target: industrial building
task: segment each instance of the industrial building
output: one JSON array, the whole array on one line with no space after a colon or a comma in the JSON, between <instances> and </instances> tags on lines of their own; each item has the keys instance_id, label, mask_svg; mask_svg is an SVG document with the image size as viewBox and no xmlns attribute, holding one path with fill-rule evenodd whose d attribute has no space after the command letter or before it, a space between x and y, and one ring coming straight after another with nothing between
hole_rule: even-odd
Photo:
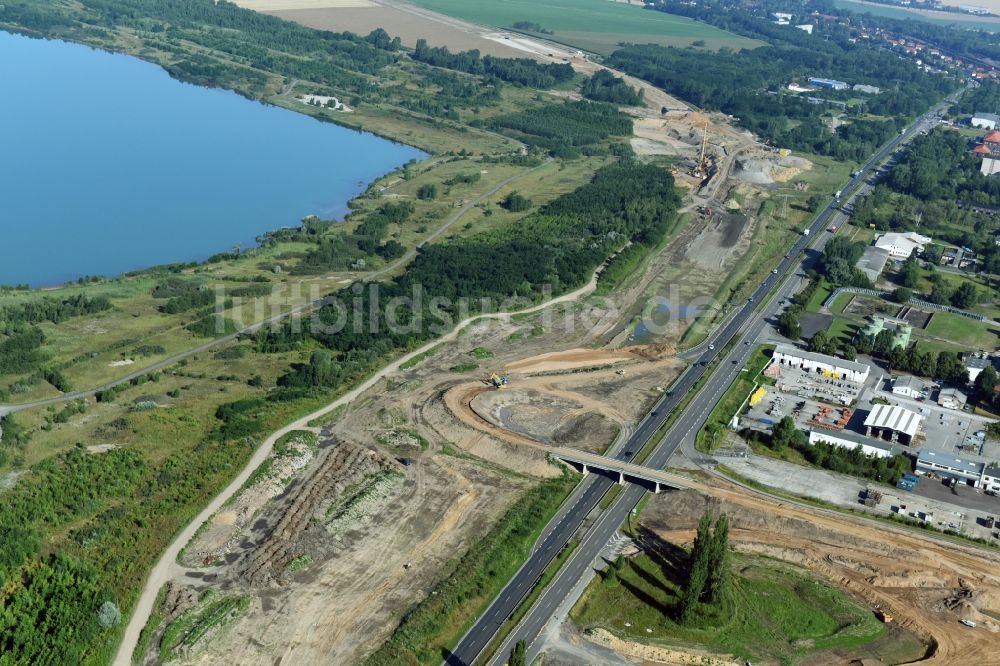
<instances>
[{"instance_id":1,"label":"industrial building","mask_svg":"<svg viewBox=\"0 0 1000 666\"><path fill-rule=\"evenodd\" d=\"M814 27L812 24L803 24L797 25L795 27L811 35Z\"/></svg>"},{"instance_id":2,"label":"industrial building","mask_svg":"<svg viewBox=\"0 0 1000 666\"><path fill-rule=\"evenodd\" d=\"M926 473L930 472L942 477L955 479L970 486L979 487L983 484L986 467L985 463L958 457L951 453L926 449L921 449L917 454L916 470ZM995 483L992 476L990 483Z\"/></svg>"},{"instance_id":3,"label":"industrial building","mask_svg":"<svg viewBox=\"0 0 1000 666\"><path fill-rule=\"evenodd\" d=\"M892 257L904 259L922 251L924 246L933 240L929 237L913 232L890 232L877 237L874 244L875 247L887 250Z\"/></svg>"},{"instance_id":4,"label":"industrial building","mask_svg":"<svg viewBox=\"0 0 1000 666\"><path fill-rule=\"evenodd\" d=\"M949 409L960 410L964 409L968 399L965 393L955 388L943 388L939 393L937 401L940 406Z\"/></svg>"},{"instance_id":5,"label":"industrial building","mask_svg":"<svg viewBox=\"0 0 1000 666\"><path fill-rule=\"evenodd\" d=\"M985 129L994 130L1000 125L1000 118L997 114L981 112L974 113L969 121L971 126Z\"/></svg>"},{"instance_id":6,"label":"industrial building","mask_svg":"<svg viewBox=\"0 0 1000 666\"><path fill-rule=\"evenodd\" d=\"M874 406L865 419L864 424L867 436L908 445L912 443L920 428L921 416L910 410L897 405L884 405L880 404Z\"/></svg>"},{"instance_id":7,"label":"industrial building","mask_svg":"<svg viewBox=\"0 0 1000 666\"><path fill-rule=\"evenodd\" d=\"M982 160L980 168L981 174L985 176L991 176L1000 173L1000 159L989 157L987 157Z\"/></svg>"},{"instance_id":8,"label":"industrial building","mask_svg":"<svg viewBox=\"0 0 1000 666\"><path fill-rule=\"evenodd\" d=\"M930 393L930 386L914 376L908 375L897 377L893 382L892 389L893 394L913 399L924 399L928 397Z\"/></svg>"},{"instance_id":9,"label":"industrial building","mask_svg":"<svg viewBox=\"0 0 1000 666\"><path fill-rule=\"evenodd\" d=\"M788 366L798 368L808 372L813 372L831 377L841 378L858 383L866 382L870 372L870 367L866 364L801 350L790 345L779 344L774 351L772 358L772 363L782 366Z\"/></svg>"},{"instance_id":10,"label":"industrial building","mask_svg":"<svg viewBox=\"0 0 1000 666\"><path fill-rule=\"evenodd\" d=\"M868 246L856 264L857 268L864 272L873 283L877 281L884 269L889 259L890 255L889 251L885 249L872 246Z\"/></svg>"},{"instance_id":11,"label":"industrial building","mask_svg":"<svg viewBox=\"0 0 1000 666\"><path fill-rule=\"evenodd\" d=\"M816 428L809 431L809 444L813 445L820 442L851 449L860 448L867 455L883 458L892 457L892 447L879 440L870 438L848 431L834 432Z\"/></svg>"},{"instance_id":12,"label":"industrial building","mask_svg":"<svg viewBox=\"0 0 1000 666\"><path fill-rule=\"evenodd\" d=\"M879 87L869 85L865 84L856 84L852 87L854 91L869 94L879 94L881 91Z\"/></svg>"},{"instance_id":13,"label":"industrial building","mask_svg":"<svg viewBox=\"0 0 1000 666\"><path fill-rule=\"evenodd\" d=\"M974 383L979 374L989 365L996 367L994 360L984 353L980 354L966 354L963 359L968 375L968 379L970 384Z\"/></svg>"},{"instance_id":14,"label":"industrial building","mask_svg":"<svg viewBox=\"0 0 1000 666\"><path fill-rule=\"evenodd\" d=\"M810 84L820 87L836 90L846 90L850 87L846 82L822 78L812 77L808 80Z\"/></svg>"},{"instance_id":15,"label":"industrial building","mask_svg":"<svg viewBox=\"0 0 1000 666\"><path fill-rule=\"evenodd\" d=\"M1000 492L1000 467L990 466L986 466L982 474L981 486L986 490L993 492Z\"/></svg>"},{"instance_id":16,"label":"industrial building","mask_svg":"<svg viewBox=\"0 0 1000 666\"><path fill-rule=\"evenodd\" d=\"M908 323L904 321L877 316L873 316L870 322L865 328L863 332L865 336L873 338L884 330L889 330L893 332L892 347L908 348L912 332L912 326Z\"/></svg>"}]
</instances>

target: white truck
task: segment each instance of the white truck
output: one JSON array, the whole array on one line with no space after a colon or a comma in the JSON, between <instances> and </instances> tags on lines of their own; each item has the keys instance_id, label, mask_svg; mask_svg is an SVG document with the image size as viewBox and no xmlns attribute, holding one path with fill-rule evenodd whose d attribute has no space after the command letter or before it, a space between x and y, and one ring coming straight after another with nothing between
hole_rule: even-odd
<instances>
[{"instance_id":1,"label":"white truck","mask_svg":"<svg viewBox=\"0 0 1000 666\"><path fill-rule=\"evenodd\" d=\"M811 229L807 228L803 230L802 234L805 236L811 235L810 234L810 230Z\"/></svg>"}]
</instances>

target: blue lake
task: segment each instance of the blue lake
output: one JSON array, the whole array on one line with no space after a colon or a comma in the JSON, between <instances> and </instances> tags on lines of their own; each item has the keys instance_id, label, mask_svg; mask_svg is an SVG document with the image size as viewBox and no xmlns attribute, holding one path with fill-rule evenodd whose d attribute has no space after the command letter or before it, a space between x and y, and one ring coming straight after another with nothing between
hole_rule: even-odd
<instances>
[{"instance_id":1,"label":"blue lake","mask_svg":"<svg viewBox=\"0 0 1000 666\"><path fill-rule=\"evenodd\" d=\"M413 158L425 157L419 150L243 98L235 94L181 83L153 64L64 42L36 40L0 31L0 284L53 285L85 275L113 275L158 264L199 260L237 245L248 246L261 232L293 225L312 213L328 219L345 214L347 202L374 179Z\"/></svg>"}]
</instances>

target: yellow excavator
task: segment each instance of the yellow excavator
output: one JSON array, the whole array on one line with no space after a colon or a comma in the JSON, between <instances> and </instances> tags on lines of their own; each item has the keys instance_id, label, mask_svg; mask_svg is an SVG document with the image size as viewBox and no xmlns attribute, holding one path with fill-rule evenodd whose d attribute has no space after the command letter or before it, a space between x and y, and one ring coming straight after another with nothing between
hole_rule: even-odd
<instances>
[{"instance_id":1,"label":"yellow excavator","mask_svg":"<svg viewBox=\"0 0 1000 666\"><path fill-rule=\"evenodd\" d=\"M484 383L490 385L499 390L503 390L509 383L509 376L506 374L499 375L495 372L491 372L488 378L484 380Z\"/></svg>"}]
</instances>

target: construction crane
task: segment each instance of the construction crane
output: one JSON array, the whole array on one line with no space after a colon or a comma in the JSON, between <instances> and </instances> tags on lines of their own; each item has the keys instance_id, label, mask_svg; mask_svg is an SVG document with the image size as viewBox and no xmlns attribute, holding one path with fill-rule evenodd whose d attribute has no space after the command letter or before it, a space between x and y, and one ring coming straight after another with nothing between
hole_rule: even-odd
<instances>
[{"instance_id":1,"label":"construction crane","mask_svg":"<svg viewBox=\"0 0 1000 666\"><path fill-rule=\"evenodd\" d=\"M695 169L692 173L693 176L700 178L707 174L708 169L707 162L708 122L707 116L705 119L703 131L703 139L698 163Z\"/></svg>"},{"instance_id":2,"label":"construction crane","mask_svg":"<svg viewBox=\"0 0 1000 666\"><path fill-rule=\"evenodd\" d=\"M507 374L499 375L495 372L491 372L488 378L484 380L484 383L490 385L499 390L505 389L509 382L509 377Z\"/></svg>"}]
</instances>

